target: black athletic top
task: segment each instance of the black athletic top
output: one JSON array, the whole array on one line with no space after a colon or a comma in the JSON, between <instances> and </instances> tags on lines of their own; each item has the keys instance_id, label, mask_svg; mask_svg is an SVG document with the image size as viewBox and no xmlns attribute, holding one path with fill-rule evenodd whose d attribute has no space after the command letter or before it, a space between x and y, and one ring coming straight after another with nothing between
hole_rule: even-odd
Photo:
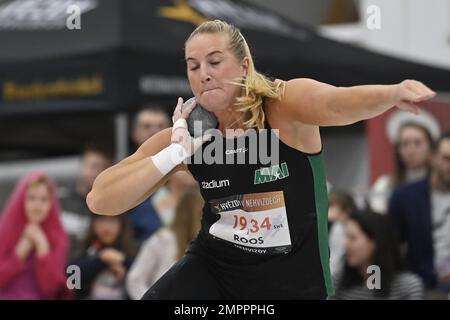
<instances>
[{"instance_id":1,"label":"black athletic top","mask_svg":"<svg viewBox=\"0 0 450 320\"><path fill-rule=\"evenodd\" d=\"M193 160L201 154L211 153L215 138L204 144L188 160L188 168L200 185L202 195L205 201L201 231L188 250L188 254L195 254L204 258L225 297L233 299L270 299L323 298L334 295L329 266L327 219L328 205L323 156L322 151L316 154L307 154L288 146L278 139L266 120L264 124L267 130L249 129L246 134L237 138L225 139L221 134L219 138L235 146L217 150L217 154L222 154L224 161L232 156L236 164L219 163L206 164L206 163L195 164ZM264 156L272 155L272 142L278 142L279 162L267 163ZM258 147L257 159L250 163L251 157L250 147ZM238 157L246 156L246 164L237 164Z\"/></svg>"}]
</instances>

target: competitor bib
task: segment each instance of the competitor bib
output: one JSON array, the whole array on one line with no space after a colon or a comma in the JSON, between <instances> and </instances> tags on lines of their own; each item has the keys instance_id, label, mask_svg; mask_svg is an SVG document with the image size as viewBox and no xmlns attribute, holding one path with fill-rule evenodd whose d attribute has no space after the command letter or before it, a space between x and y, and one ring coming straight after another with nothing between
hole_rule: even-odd
<instances>
[{"instance_id":1,"label":"competitor bib","mask_svg":"<svg viewBox=\"0 0 450 320\"><path fill-rule=\"evenodd\" d=\"M211 200L210 203L212 212L220 215L220 219L210 227L209 232L214 238L223 240L246 252L263 255L271 255L290 252L291 248L291 241L285 204L283 191L246 194L234 195L229 197Z\"/></svg>"}]
</instances>

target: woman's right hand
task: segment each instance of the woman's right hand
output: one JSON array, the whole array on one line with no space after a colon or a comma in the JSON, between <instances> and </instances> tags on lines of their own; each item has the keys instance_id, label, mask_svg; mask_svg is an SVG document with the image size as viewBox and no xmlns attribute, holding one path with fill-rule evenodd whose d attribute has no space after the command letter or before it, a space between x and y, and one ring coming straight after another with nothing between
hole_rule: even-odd
<instances>
[{"instance_id":1,"label":"woman's right hand","mask_svg":"<svg viewBox=\"0 0 450 320\"><path fill-rule=\"evenodd\" d=\"M125 259L125 254L113 248L105 248L100 251L99 256L100 260L106 264L108 265L121 264L122 264Z\"/></svg>"},{"instance_id":2,"label":"woman's right hand","mask_svg":"<svg viewBox=\"0 0 450 320\"><path fill-rule=\"evenodd\" d=\"M26 260L27 258L30 254L33 249L33 243L31 239L29 239L27 235L23 232L15 248L15 252L17 257L22 260Z\"/></svg>"},{"instance_id":3,"label":"woman's right hand","mask_svg":"<svg viewBox=\"0 0 450 320\"><path fill-rule=\"evenodd\" d=\"M171 142L182 145L186 153L186 157L189 157L195 153L195 152L202 144L210 139L212 135L210 134L206 134L200 137L194 138L191 136L188 130L186 120L188 119L191 112L194 108L196 104L195 98L192 100L191 104L182 111L181 108L183 104L183 99L179 96L177 105L174 111L172 119L173 123L173 127L172 131Z\"/></svg>"}]
</instances>

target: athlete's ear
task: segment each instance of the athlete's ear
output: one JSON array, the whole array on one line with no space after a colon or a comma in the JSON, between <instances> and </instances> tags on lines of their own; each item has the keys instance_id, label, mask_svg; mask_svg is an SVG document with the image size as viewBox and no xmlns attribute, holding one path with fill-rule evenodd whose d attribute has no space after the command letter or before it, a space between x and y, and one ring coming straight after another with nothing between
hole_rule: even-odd
<instances>
[{"instance_id":1,"label":"athlete's ear","mask_svg":"<svg viewBox=\"0 0 450 320\"><path fill-rule=\"evenodd\" d=\"M242 76L245 77L247 76L249 67L249 59L248 57L244 57L241 63L241 69L243 73Z\"/></svg>"}]
</instances>

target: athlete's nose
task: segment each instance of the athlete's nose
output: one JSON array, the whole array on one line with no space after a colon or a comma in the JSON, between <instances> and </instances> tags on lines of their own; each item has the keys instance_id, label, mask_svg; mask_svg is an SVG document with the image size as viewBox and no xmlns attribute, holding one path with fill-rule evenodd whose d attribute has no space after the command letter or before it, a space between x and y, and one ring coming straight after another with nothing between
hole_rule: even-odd
<instances>
[{"instance_id":1,"label":"athlete's nose","mask_svg":"<svg viewBox=\"0 0 450 320\"><path fill-rule=\"evenodd\" d=\"M200 69L200 73L201 81L204 82L209 82L211 79L211 77L207 68L208 67L200 67L201 71Z\"/></svg>"}]
</instances>

